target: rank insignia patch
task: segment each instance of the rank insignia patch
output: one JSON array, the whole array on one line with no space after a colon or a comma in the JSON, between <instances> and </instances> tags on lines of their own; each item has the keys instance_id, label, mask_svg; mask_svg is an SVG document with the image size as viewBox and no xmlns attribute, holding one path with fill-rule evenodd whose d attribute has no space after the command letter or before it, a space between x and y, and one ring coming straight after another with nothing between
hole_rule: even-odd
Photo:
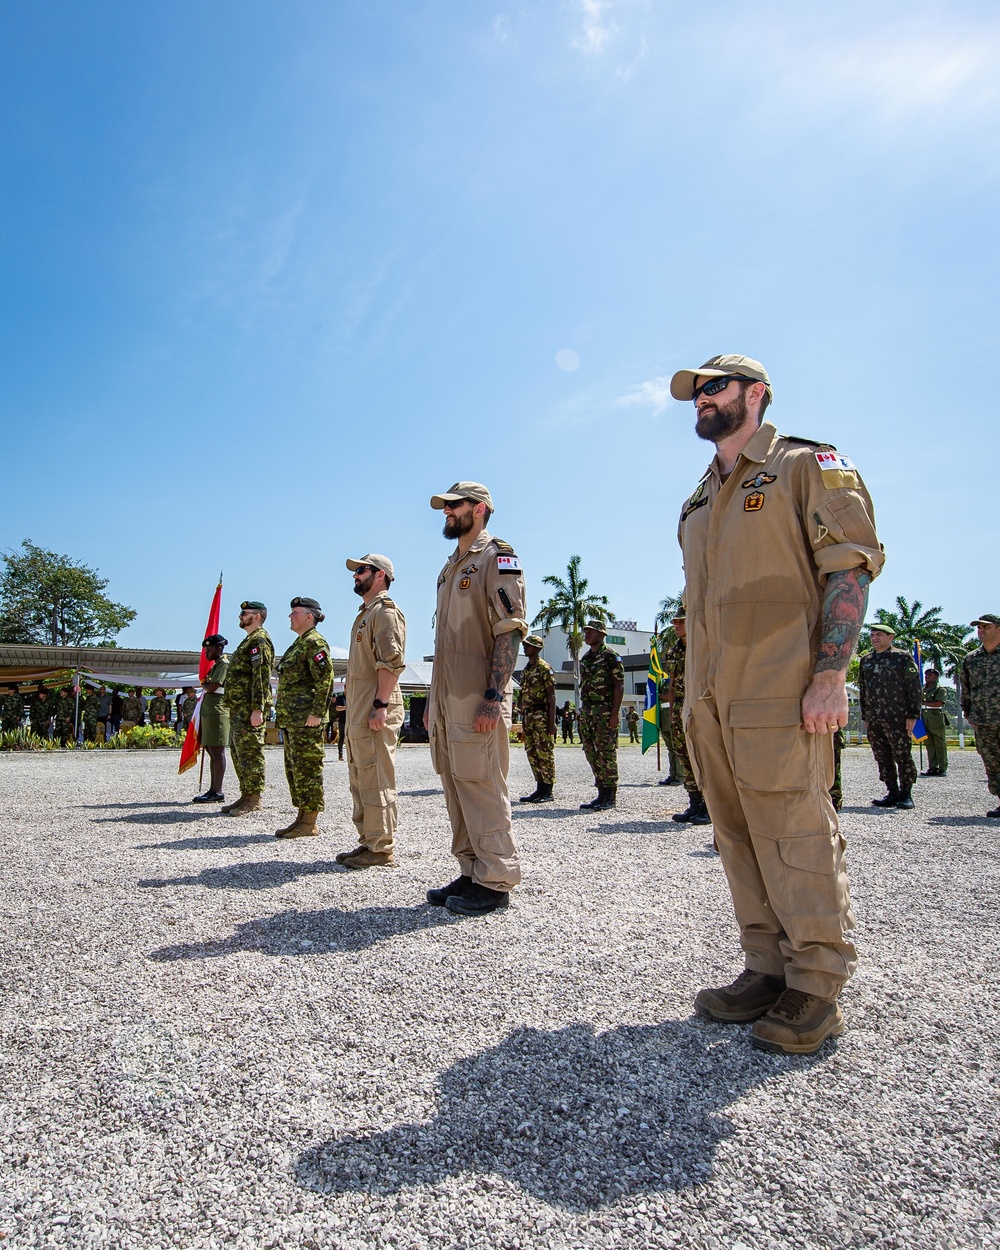
<instances>
[{"instance_id":1,"label":"rank insignia patch","mask_svg":"<svg viewBox=\"0 0 1000 1250\"><path fill-rule=\"evenodd\" d=\"M755 488L759 488L764 485L773 483L776 479L776 475L760 472L753 478L742 483L742 488L747 490Z\"/></svg>"},{"instance_id":2,"label":"rank insignia patch","mask_svg":"<svg viewBox=\"0 0 1000 1250\"><path fill-rule=\"evenodd\" d=\"M756 512L763 508L765 500L765 496L763 492L759 491L753 491L745 497L744 504L744 510L750 512Z\"/></svg>"},{"instance_id":3,"label":"rank insignia patch","mask_svg":"<svg viewBox=\"0 0 1000 1250\"><path fill-rule=\"evenodd\" d=\"M467 589L471 584L471 577L463 577L459 584L461 589Z\"/></svg>"}]
</instances>

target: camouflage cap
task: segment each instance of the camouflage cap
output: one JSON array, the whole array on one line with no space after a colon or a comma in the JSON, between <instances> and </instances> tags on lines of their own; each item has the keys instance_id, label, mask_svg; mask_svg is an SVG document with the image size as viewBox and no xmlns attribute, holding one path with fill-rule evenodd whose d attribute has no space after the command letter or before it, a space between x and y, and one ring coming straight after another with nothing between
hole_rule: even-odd
<instances>
[{"instance_id":1,"label":"camouflage cap","mask_svg":"<svg viewBox=\"0 0 1000 1250\"><path fill-rule=\"evenodd\" d=\"M602 634L603 635L607 635L607 628L604 623L595 619L587 621L583 629L593 630Z\"/></svg>"},{"instance_id":2,"label":"camouflage cap","mask_svg":"<svg viewBox=\"0 0 1000 1250\"><path fill-rule=\"evenodd\" d=\"M367 565L384 572L390 580L394 579L394 567L392 562L387 556L375 553L371 553L356 559L346 559L346 568L353 572L363 565Z\"/></svg>"},{"instance_id":3,"label":"camouflage cap","mask_svg":"<svg viewBox=\"0 0 1000 1250\"><path fill-rule=\"evenodd\" d=\"M881 622L875 622L868 625L869 631L880 631L892 637L895 637L896 632L892 627Z\"/></svg>"},{"instance_id":4,"label":"camouflage cap","mask_svg":"<svg viewBox=\"0 0 1000 1250\"><path fill-rule=\"evenodd\" d=\"M480 483L468 481L460 481L452 485L447 492L431 496L430 506L437 510L441 510L449 503L453 504L465 499L475 502L483 502L491 512L495 510L490 492L486 486Z\"/></svg>"},{"instance_id":5,"label":"camouflage cap","mask_svg":"<svg viewBox=\"0 0 1000 1250\"><path fill-rule=\"evenodd\" d=\"M1000 615L989 613L985 613L975 620L970 622L970 626L987 625L1000 625Z\"/></svg>"},{"instance_id":6,"label":"camouflage cap","mask_svg":"<svg viewBox=\"0 0 1000 1250\"><path fill-rule=\"evenodd\" d=\"M523 640L522 646L532 646L540 649L544 647L544 640L541 635L535 634L528 634Z\"/></svg>"},{"instance_id":7,"label":"camouflage cap","mask_svg":"<svg viewBox=\"0 0 1000 1250\"><path fill-rule=\"evenodd\" d=\"M241 611L254 611L252 612L266 611L266 605L259 601L243 601L240 606Z\"/></svg>"},{"instance_id":8,"label":"camouflage cap","mask_svg":"<svg viewBox=\"0 0 1000 1250\"><path fill-rule=\"evenodd\" d=\"M228 639L217 633L208 636L203 640L202 647L219 645L225 647L228 643Z\"/></svg>"},{"instance_id":9,"label":"camouflage cap","mask_svg":"<svg viewBox=\"0 0 1000 1250\"><path fill-rule=\"evenodd\" d=\"M290 603L290 608L300 607L314 614L322 611L319 602L312 598L295 596Z\"/></svg>"},{"instance_id":10,"label":"camouflage cap","mask_svg":"<svg viewBox=\"0 0 1000 1250\"><path fill-rule=\"evenodd\" d=\"M773 402L773 391L769 377L763 365L758 361L742 355L719 355L711 358L697 369L685 369L675 372L670 382L670 392L673 398L681 401L692 400L696 377L712 377L735 376L764 383L769 400Z\"/></svg>"}]
</instances>

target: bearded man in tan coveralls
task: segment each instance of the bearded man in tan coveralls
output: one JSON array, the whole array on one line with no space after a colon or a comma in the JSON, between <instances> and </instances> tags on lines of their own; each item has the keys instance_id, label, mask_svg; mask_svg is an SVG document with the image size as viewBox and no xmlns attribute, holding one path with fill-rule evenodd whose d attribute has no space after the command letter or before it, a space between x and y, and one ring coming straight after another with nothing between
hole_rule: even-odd
<instances>
[{"instance_id":1,"label":"bearded man in tan coveralls","mask_svg":"<svg viewBox=\"0 0 1000 1250\"><path fill-rule=\"evenodd\" d=\"M348 558L345 566L354 573L354 590L362 599L362 607L352 627L346 678L346 736L353 818L361 844L354 850L337 854L336 861L351 869L395 864L393 854L397 817L394 757L397 738L405 714L397 682L405 666L406 625L403 615L387 593L394 576L394 566L387 556L370 553L357 560Z\"/></svg>"},{"instance_id":2,"label":"bearded man in tan coveralls","mask_svg":"<svg viewBox=\"0 0 1000 1250\"><path fill-rule=\"evenodd\" d=\"M695 401L697 435L716 444L716 458L682 509L679 530L686 577L687 636L685 726L692 765L707 801L745 952L745 971L729 986L701 990L695 1001L696 1011L718 1021L755 1021L751 1041L764 1050L810 1054L844 1029L837 998L856 966L856 952L847 935L853 926L842 839L829 793L834 771L832 735L847 722L846 672L864 617L868 585L884 564L870 497L853 463L828 444L782 436L761 418L772 397L770 380L761 363L742 356L719 356L696 369L678 371L670 381L673 398Z\"/></svg>"},{"instance_id":3,"label":"bearded man in tan coveralls","mask_svg":"<svg viewBox=\"0 0 1000 1250\"><path fill-rule=\"evenodd\" d=\"M459 541L438 578L435 653L425 726L429 729L432 761L441 778L453 833L452 852L459 862L461 875L449 885L428 891L427 901L461 915L481 915L508 905L510 890L520 882L519 854L513 836L507 781L511 716L511 679L522 638L528 634L520 562L510 545L491 536L486 528L494 507L490 493L482 483L460 482L430 500L432 508L446 511L444 537Z\"/></svg>"}]
</instances>

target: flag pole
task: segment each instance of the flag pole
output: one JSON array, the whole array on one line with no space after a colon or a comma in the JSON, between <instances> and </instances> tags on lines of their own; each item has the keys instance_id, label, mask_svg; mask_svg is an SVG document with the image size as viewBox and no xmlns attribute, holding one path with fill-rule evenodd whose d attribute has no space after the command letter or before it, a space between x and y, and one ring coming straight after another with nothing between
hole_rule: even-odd
<instances>
[{"instance_id":1,"label":"flag pole","mask_svg":"<svg viewBox=\"0 0 1000 1250\"><path fill-rule=\"evenodd\" d=\"M200 762L199 785L199 792L201 792L201 788L203 784L204 760L205 751L203 746L200 751Z\"/></svg>"}]
</instances>

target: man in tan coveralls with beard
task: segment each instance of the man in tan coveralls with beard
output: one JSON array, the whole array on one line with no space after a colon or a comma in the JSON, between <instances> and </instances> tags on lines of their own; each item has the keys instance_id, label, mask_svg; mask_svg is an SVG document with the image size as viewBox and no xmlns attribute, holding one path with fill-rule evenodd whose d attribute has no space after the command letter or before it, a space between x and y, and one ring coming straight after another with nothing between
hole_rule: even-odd
<instances>
[{"instance_id":1,"label":"man in tan coveralls with beard","mask_svg":"<svg viewBox=\"0 0 1000 1250\"><path fill-rule=\"evenodd\" d=\"M679 534L686 574L687 635L685 727L692 765L706 799L741 933L746 969L731 985L699 991L694 1004L699 1013L723 1022L755 1021L751 1041L764 1050L809 1054L844 1028L837 995L856 967L856 952L847 935L854 925L838 822L829 794L834 769L832 735L847 722L846 672L864 617L868 585L881 569L884 555L875 533L871 499L853 463L827 444L780 435L762 416L773 395L763 365L744 356L719 356L697 369L681 370L670 381L673 398L696 402L696 433L716 445L716 457L681 511Z\"/></svg>"},{"instance_id":2,"label":"man in tan coveralls with beard","mask_svg":"<svg viewBox=\"0 0 1000 1250\"><path fill-rule=\"evenodd\" d=\"M509 905L509 891L521 881L518 854L512 831L511 810L507 784L511 714L511 678L522 640L527 633L521 564L510 545L491 536L486 528L494 506L489 490L480 483L460 482L430 500L432 508L446 511L444 537L459 541L438 578L434 667L425 724L429 730L432 760L441 778L453 833L452 852L459 861L461 875L447 886L427 891L428 902L462 915L481 915Z\"/></svg>"},{"instance_id":3,"label":"man in tan coveralls with beard","mask_svg":"<svg viewBox=\"0 0 1000 1250\"><path fill-rule=\"evenodd\" d=\"M354 590L362 599L362 606L352 627L346 677L347 753L354 822L361 842L355 850L337 854L336 861L351 869L394 864L393 852L397 818L397 804L394 760L396 743L405 710L397 682L405 666L406 622L387 592L394 577L394 566L387 556L369 553L358 560L348 559L345 566L354 573Z\"/></svg>"}]
</instances>

